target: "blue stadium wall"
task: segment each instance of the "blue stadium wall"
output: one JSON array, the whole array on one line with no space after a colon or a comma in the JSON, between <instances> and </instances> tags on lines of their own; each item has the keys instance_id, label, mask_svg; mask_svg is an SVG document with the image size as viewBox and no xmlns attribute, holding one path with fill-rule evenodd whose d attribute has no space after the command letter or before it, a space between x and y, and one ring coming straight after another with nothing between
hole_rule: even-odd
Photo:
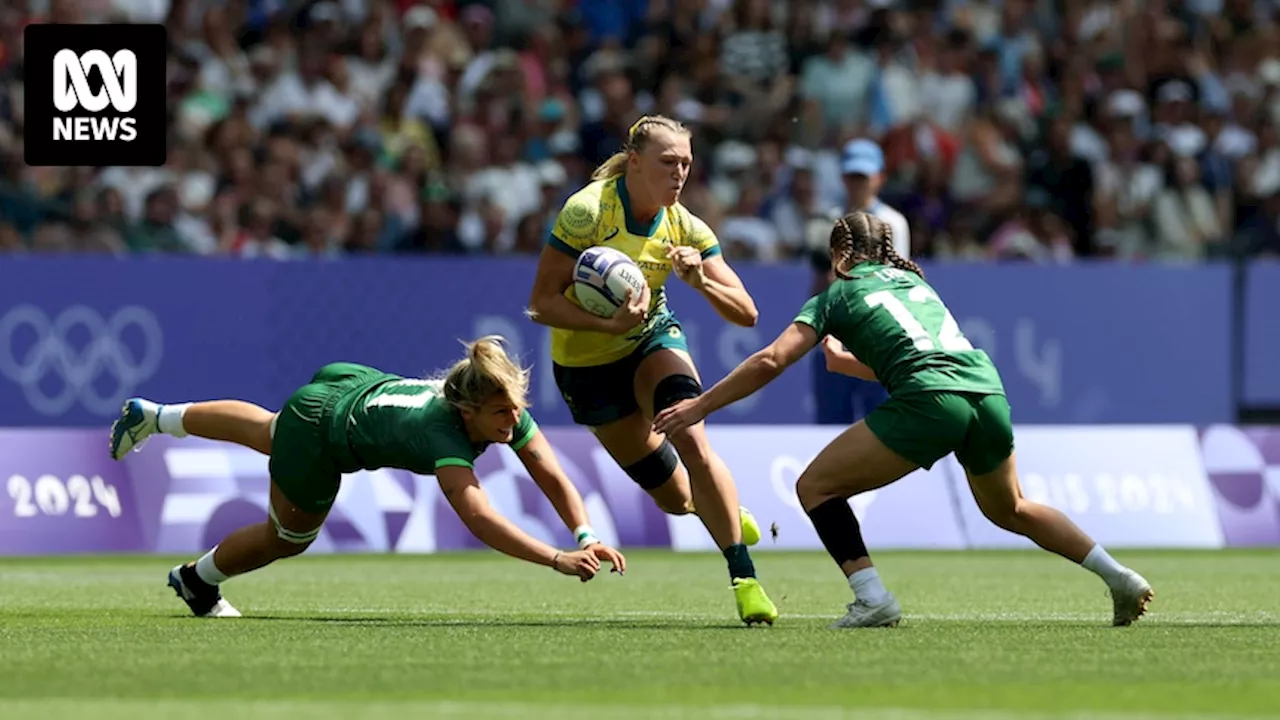
<instances>
[{"instance_id":1,"label":"blue stadium wall","mask_svg":"<svg viewBox=\"0 0 1280 720\"><path fill-rule=\"evenodd\" d=\"M6 257L0 260L0 427L90 427L108 424L123 398L136 393L162 401L241 397L274 409L322 364L341 360L365 363L403 374L421 374L444 368L459 355L461 339L500 333L534 370L532 400L542 425L571 424L551 377L547 330L523 316L534 271L532 259L373 258L289 263L193 258ZM995 357L1019 424L1234 423L1242 406L1280 406L1280 264L1259 262L1240 270L1229 265L1187 266L1088 264L1066 267L1018 265L926 266L928 275L971 339ZM812 275L805 266L737 267L761 311L755 328L729 326L696 294L674 280L670 297L706 381L716 380L783 329L806 298ZM723 412L717 423L756 424L812 422L811 364L804 361L758 395Z\"/></svg>"}]
</instances>

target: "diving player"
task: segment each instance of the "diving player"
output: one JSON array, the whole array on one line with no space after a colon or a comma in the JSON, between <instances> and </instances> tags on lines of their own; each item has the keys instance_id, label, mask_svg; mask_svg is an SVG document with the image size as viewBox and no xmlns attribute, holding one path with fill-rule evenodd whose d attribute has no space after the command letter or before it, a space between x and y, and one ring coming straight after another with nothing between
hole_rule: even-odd
<instances>
[{"instance_id":1,"label":"diving player","mask_svg":"<svg viewBox=\"0 0 1280 720\"><path fill-rule=\"evenodd\" d=\"M552 449L527 409L528 372L510 358L493 335L467 345L467 354L439 380L409 379L357 364L337 363L324 366L275 413L244 401L230 400L163 405L139 398L129 399L111 429L111 456L118 460L159 431L179 438L188 435L237 443L270 456L270 504L267 521L236 530L198 560L173 568L167 582L198 617L237 617L241 614L220 595L221 582L303 552L315 540L338 492L342 475L363 469L396 468L436 477L447 499L472 534L497 551L588 581L599 571L601 560L610 562L617 573L625 572L625 557L596 539L579 493L560 468ZM533 539L490 507L474 471L474 460L492 443L508 444L576 537L581 550L566 553Z\"/></svg>"}]
</instances>

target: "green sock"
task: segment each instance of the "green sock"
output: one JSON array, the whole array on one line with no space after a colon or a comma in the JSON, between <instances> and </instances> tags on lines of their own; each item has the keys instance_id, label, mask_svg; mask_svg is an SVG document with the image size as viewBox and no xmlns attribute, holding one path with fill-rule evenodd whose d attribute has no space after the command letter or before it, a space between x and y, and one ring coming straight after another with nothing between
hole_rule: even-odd
<instances>
[{"instance_id":1,"label":"green sock","mask_svg":"<svg viewBox=\"0 0 1280 720\"><path fill-rule=\"evenodd\" d=\"M756 572L746 544L739 543L728 547L722 551L727 562L731 579L740 578L756 578Z\"/></svg>"}]
</instances>

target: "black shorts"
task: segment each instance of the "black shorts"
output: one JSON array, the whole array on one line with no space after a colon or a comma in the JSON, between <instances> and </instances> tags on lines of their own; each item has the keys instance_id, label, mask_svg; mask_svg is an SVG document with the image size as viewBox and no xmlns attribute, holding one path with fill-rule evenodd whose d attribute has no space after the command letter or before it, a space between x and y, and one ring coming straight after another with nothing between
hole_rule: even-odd
<instances>
[{"instance_id":1,"label":"black shorts","mask_svg":"<svg viewBox=\"0 0 1280 720\"><path fill-rule=\"evenodd\" d=\"M678 321L671 315L657 323L630 355L608 364L596 366L570 367L553 364L553 372L556 383L570 411L575 423L589 427L599 427L625 418L639 410L634 389L634 379L640 364L648 356L662 349L677 349L688 352L687 340Z\"/></svg>"}]
</instances>

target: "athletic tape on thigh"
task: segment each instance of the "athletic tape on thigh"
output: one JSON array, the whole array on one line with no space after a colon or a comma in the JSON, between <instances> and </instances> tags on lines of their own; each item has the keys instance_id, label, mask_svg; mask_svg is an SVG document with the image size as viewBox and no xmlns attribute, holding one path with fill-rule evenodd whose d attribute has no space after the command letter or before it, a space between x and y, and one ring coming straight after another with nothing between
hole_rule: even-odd
<instances>
[{"instance_id":1,"label":"athletic tape on thigh","mask_svg":"<svg viewBox=\"0 0 1280 720\"><path fill-rule=\"evenodd\" d=\"M702 388L698 380L689 375L669 375L658 382L654 391L654 412L658 413L680 401L699 397L702 393Z\"/></svg>"},{"instance_id":2,"label":"athletic tape on thigh","mask_svg":"<svg viewBox=\"0 0 1280 720\"><path fill-rule=\"evenodd\" d=\"M644 490L652 490L662 485L672 476L678 465L678 457L676 451L669 441L664 440L661 446L642 459L622 469Z\"/></svg>"},{"instance_id":3,"label":"athletic tape on thigh","mask_svg":"<svg viewBox=\"0 0 1280 720\"><path fill-rule=\"evenodd\" d=\"M292 531L282 526L273 507L269 505L269 518L276 531L278 537L287 542L294 544L308 544L314 541L320 532L321 527L317 527L311 531L303 532L298 532Z\"/></svg>"}]
</instances>

